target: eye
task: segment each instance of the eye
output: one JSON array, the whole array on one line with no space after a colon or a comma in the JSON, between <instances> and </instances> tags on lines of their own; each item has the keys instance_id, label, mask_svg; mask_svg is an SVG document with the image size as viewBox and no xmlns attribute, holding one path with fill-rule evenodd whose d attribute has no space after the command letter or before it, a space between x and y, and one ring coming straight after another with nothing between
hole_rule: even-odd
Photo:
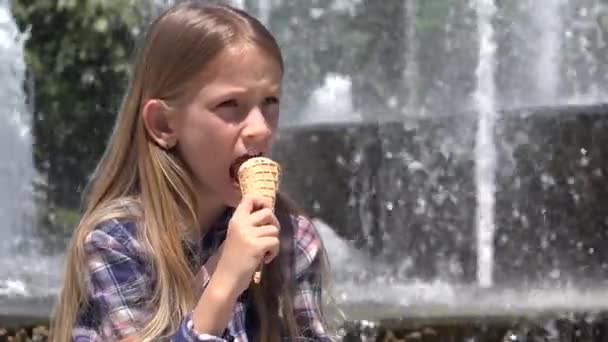
<instances>
[{"instance_id":1,"label":"eye","mask_svg":"<svg viewBox=\"0 0 608 342\"><path fill-rule=\"evenodd\" d=\"M223 108L238 107L238 103L236 99L231 99L224 101L217 105L218 108Z\"/></svg>"},{"instance_id":2,"label":"eye","mask_svg":"<svg viewBox=\"0 0 608 342\"><path fill-rule=\"evenodd\" d=\"M279 103L279 99L276 97L272 96L270 97L266 97L263 104L266 105L278 104Z\"/></svg>"}]
</instances>

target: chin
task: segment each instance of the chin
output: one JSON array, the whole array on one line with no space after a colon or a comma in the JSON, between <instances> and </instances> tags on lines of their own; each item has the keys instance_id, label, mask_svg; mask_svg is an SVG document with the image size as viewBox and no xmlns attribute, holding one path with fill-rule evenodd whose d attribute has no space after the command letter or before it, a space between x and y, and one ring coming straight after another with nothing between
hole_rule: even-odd
<instances>
[{"instance_id":1,"label":"chin","mask_svg":"<svg viewBox=\"0 0 608 342\"><path fill-rule=\"evenodd\" d=\"M233 184L225 194L224 198L224 202L227 206L231 207L235 207L238 206L241 201L242 197L242 195L240 191L240 188L236 187Z\"/></svg>"}]
</instances>

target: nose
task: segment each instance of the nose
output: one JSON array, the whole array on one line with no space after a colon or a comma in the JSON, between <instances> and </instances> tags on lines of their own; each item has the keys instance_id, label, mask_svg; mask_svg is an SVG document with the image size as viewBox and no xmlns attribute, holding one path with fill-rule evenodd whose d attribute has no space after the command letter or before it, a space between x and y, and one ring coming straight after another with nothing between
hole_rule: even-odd
<instances>
[{"instance_id":1,"label":"nose","mask_svg":"<svg viewBox=\"0 0 608 342\"><path fill-rule=\"evenodd\" d=\"M246 147L258 150L265 150L272 136L272 130L267 119L257 105L248 114L245 126L242 132L244 143Z\"/></svg>"}]
</instances>

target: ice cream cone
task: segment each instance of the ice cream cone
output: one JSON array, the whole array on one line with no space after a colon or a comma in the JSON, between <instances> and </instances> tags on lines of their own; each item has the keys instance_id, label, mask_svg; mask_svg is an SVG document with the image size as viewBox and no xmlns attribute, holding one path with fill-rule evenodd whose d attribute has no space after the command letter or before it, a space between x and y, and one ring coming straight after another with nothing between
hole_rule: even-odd
<instances>
[{"instance_id":1,"label":"ice cream cone","mask_svg":"<svg viewBox=\"0 0 608 342\"><path fill-rule=\"evenodd\" d=\"M258 194L272 200L273 208L276 199L276 195L278 191L281 169L278 163L266 157L256 157L246 160L239 168L238 175L240 188L243 195L252 194Z\"/></svg>"},{"instance_id":2,"label":"ice cream cone","mask_svg":"<svg viewBox=\"0 0 608 342\"><path fill-rule=\"evenodd\" d=\"M281 171L280 165L271 159L264 157L256 157L247 160L240 166L238 172L239 186L243 195L252 194L258 194L272 200L272 209L274 207L279 186ZM253 277L254 283L259 284L261 280L262 272L262 263L259 268L255 273Z\"/></svg>"}]
</instances>

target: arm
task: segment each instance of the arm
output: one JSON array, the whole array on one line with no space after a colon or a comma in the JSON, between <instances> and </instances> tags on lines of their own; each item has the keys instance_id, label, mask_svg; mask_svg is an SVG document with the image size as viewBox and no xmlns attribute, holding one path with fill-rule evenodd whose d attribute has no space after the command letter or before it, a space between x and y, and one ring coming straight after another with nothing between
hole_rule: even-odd
<instances>
[{"instance_id":1,"label":"arm","mask_svg":"<svg viewBox=\"0 0 608 342\"><path fill-rule=\"evenodd\" d=\"M155 309L148 305L152 298L152 289L151 284L153 277L148 266L137 249L138 244L125 226L119 222L114 220L89 233L85 241L86 268L88 285L89 308L95 308L95 314L94 326L86 328L80 326L75 329L73 339L77 341L104 341L133 340L134 335L140 330ZM181 326L171 337L171 341L226 341L220 337L209 335L197 335L192 328L191 315L183 319Z\"/></svg>"},{"instance_id":2,"label":"arm","mask_svg":"<svg viewBox=\"0 0 608 342\"><path fill-rule=\"evenodd\" d=\"M193 313L194 330L208 334L215 335L224 330L235 310L238 318L245 314L241 306L237 307L237 298L250 286L252 277L259 264L264 260L271 261L279 252L279 223L273 212L272 203L269 199L259 195L244 196L234 211L228 225L224 242L215 264L209 283L202 295ZM237 335L245 331L233 331ZM234 330L234 326L229 329Z\"/></svg>"},{"instance_id":3,"label":"arm","mask_svg":"<svg viewBox=\"0 0 608 342\"><path fill-rule=\"evenodd\" d=\"M309 220L303 217L298 217L294 219L295 241L295 248L294 252L295 264L295 278L296 284L294 302L294 312L297 323L305 337L313 341L332 341L326 331L323 315L321 310L322 300L322 279L323 253L321 240L319 234Z\"/></svg>"},{"instance_id":4,"label":"arm","mask_svg":"<svg viewBox=\"0 0 608 342\"><path fill-rule=\"evenodd\" d=\"M213 274L207 286L203 292L192 314L192 321L189 327L192 330L208 332L212 335L204 335L210 338L215 335L219 335L225 330L229 323L238 298L238 294L234 292L229 291L227 287L223 285L224 281L215 274Z\"/></svg>"}]
</instances>

